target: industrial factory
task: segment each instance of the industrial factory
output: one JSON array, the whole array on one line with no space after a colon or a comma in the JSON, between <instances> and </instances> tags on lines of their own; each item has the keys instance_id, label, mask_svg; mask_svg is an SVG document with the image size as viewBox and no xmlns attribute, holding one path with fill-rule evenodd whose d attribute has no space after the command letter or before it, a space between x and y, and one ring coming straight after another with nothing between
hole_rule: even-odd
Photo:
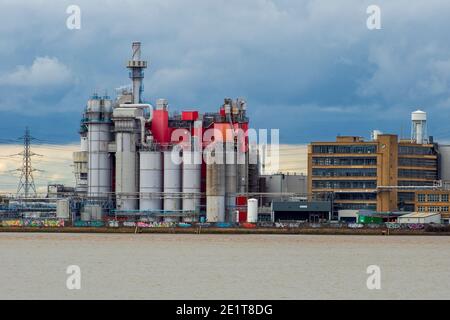
<instances>
[{"instance_id":1,"label":"industrial factory","mask_svg":"<svg viewBox=\"0 0 450 320\"><path fill-rule=\"evenodd\" d=\"M250 148L247 135L249 120L246 115L246 102L242 99L225 99L223 105L215 112L201 114L196 110L172 111L167 100L159 98L154 106L142 100L144 71L148 63L141 59L141 43L135 42L132 46L132 56L127 65L132 83L130 88L122 88L114 101L108 97L95 94L87 102L80 129L81 149L74 156L77 195L85 199L80 207L79 218L83 220L103 220L106 215L118 218L145 218L151 221L180 222L195 222L201 219L210 222L235 222L247 218L247 197L249 190L249 172L250 160L249 152Z\"/></svg>"},{"instance_id":2,"label":"industrial factory","mask_svg":"<svg viewBox=\"0 0 450 320\"><path fill-rule=\"evenodd\" d=\"M265 172L267 146L251 140L246 100L226 98L213 111L204 113L191 109L174 110L166 99L157 99L153 105L143 98L144 69L149 65L141 56L141 43L133 42L131 58L126 65L132 85L120 87L114 99L94 93L87 102L80 123L80 149L72 155L76 186L49 185L46 198L33 197L34 184L30 184L29 132L25 136L24 162L26 166L18 190L24 190L24 196L0 196L0 226L25 226L31 224L60 226L68 223L73 226L118 226L118 222L131 226L175 226L212 225L224 227L245 226L249 228L283 226L290 223L319 225L348 223L367 224L402 222L401 224L450 223L450 147L438 144L427 132L427 113L420 110L411 113L411 135L408 139L374 130L369 140L356 136L338 136L334 142L310 142L307 153L307 174L297 173ZM6 220L10 218L19 218L23 220Z\"/></svg>"}]
</instances>

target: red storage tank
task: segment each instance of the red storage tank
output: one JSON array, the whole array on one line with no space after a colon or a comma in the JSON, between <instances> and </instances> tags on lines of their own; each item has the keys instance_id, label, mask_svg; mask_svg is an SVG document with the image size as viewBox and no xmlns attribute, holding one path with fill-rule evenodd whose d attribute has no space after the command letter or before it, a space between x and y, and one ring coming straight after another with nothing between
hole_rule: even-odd
<instances>
[{"instance_id":1,"label":"red storage tank","mask_svg":"<svg viewBox=\"0 0 450 320\"><path fill-rule=\"evenodd\" d=\"M170 134L168 124L168 111L166 110L154 110L151 128L152 133L157 143L164 144L168 144L170 141Z\"/></svg>"},{"instance_id":2,"label":"red storage tank","mask_svg":"<svg viewBox=\"0 0 450 320\"><path fill-rule=\"evenodd\" d=\"M236 199L236 205L237 209L239 212L239 223L242 223L247 221L247 197L245 196L237 196Z\"/></svg>"},{"instance_id":3,"label":"red storage tank","mask_svg":"<svg viewBox=\"0 0 450 320\"><path fill-rule=\"evenodd\" d=\"M239 206L247 206L247 197L245 196L237 196L236 199L236 205Z\"/></svg>"},{"instance_id":4,"label":"red storage tank","mask_svg":"<svg viewBox=\"0 0 450 320\"><path fill-rule=\"evenodd\" d=\"M239 223L245 223L247 220L247 211L239 211Z\"/></svg>"}]
</instances>

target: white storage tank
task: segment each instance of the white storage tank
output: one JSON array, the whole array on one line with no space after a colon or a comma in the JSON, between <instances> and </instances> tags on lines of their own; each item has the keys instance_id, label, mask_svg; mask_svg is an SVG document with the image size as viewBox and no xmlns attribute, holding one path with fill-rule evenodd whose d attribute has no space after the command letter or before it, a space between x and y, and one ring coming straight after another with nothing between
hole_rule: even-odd
<instances>
[{"instance_id":1,"label":"white storage tank","mask_svg":"<svg viewBox=\"0 0 450 320\"><path fill-rule=\"evenodd\" d=\"M194 214L198 215L199 213L200 198L201 186L201 167L202 155L200 152L186 151L183 154L182 188L183 195L182 206L184 213L188 215L182 221L189 222L194 222Z\"/></svg>"},{"instance_id":2,"label":"white storage tank","mask_svg":"<svg viewBox=\"0 0 450 320\"><path fill-rule=\"evenodd\" d=\"M162 193L163 189L163 180L162 157L162 153L158 151L141 151L140 154L140 211L145 211L149 213L160 213L162 209L162 201L161 196L156 193Z\"/></svg>"},{"instance_id":3,"label":"white storage tank","mask_svg":"<svg viewBox=\"0 0 450 320\"><path fill-rule=\"evenodd\" d=\"M181 187L181 162L176 161L176 157L174 156L175 159L172 159L172 151L164 151L163 155L164 163L164 192L165 196L164 203L164 211L165 215L169 215L169 217L165 218L165 222L171 222L178 221L178 219L174 217L170 217L171 214L179 214L181 207L181 201L180 197Z\"/></svg>"},{"instance_id":4,"label":"white storage tank","mask_svg":"<svg viewBox=\"0 0 450 320\"><path fill-rule=\"evenodd\" d=\"M252 223L257 223L258 221L258 200L256 199L248 199L247 204L247 222Z\"/></svg>"},{"instance_id":5,"label":"white storage tank","mask_svg":"<svg viewBox=\"0 0 450 320\"><path fill-rule=\"evenodd\" d=\"M411 116L412 124L412 140L418 144L423 144L427 142L427 116L426 112L419 110L412 112Z\"/></svg>"}]
</instances>

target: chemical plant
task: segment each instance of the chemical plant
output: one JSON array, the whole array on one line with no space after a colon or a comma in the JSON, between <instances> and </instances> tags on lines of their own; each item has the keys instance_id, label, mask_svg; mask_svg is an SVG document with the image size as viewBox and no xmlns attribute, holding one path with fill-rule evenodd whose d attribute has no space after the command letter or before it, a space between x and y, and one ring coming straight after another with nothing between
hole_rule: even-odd
<instances>
[{"instance_id":1,"label":"chemical plant","mask_svg":"<svg viewBox=\"0 0 450 320\"><path fill-rule=\"evenodd\" d=\"M359 226L392 223L412 224L415 228L428 222L450 224L450 146L437 143L427 132L427 113L420 110L411 113L411 136L407 138L374 130L369 140L356 136L338 136L335 141L312 142L308 145L307 160L307 175L264 172L268 146L251 141L246 101L241 98L233 99L227 98L212 111L203 113L193 109L173 110L166 99L157 99L154 106L143 98L143 80L147 62L141 58L141 43L133 42L131 59L126 63L132 85L119 88L115 99L94 93L87 102L80 124L80 149L72 155L76 183L74 188L49 184L47 197L36 197L31 164L31 136L28 130L23 138L24 144L22 173L16 197L0 196L0 225L4 227L31 226L59 227L67 225L78 227L121 226L134 226L138 227L211 225L224 227L241 226L247 228L284 226L327 225L334 227L348 224Z\"/></svg>"},{"instance_id":2,"label":"chemical plant","mask_svg":"<svg viewBox=\"0 0 450 320\"><path fill-rule=\"evenodd\" d=\"M207 222L234 222L245 217L249 187L249 144L246 135L249 123L246 113L246 102L242 99L226 99L217 112L201 114L194 110L170 112L168 100L158 99L155 107L142 100L144 71L148 63L141 59L141 43L135 42L132 46L132 56L127 65L132 83L131 90L123 87L114 101L106 96L101 97L95 94L87 102L80 129L81 149L74 156L77 195L85 200L80 205L79 219L87 221L103 220L106 215L119 218L134 217L144 217L151 221L180 222L196 222L203 216Z\"/></svg>"}]
</instances>

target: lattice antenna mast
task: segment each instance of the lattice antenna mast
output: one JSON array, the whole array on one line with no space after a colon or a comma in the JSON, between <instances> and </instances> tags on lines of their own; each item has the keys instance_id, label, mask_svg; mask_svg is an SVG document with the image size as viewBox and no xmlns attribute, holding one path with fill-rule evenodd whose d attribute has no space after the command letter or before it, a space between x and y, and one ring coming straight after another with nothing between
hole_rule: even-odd
<instances>
[{"instance_id":1,"label":"lattice antenna mast","mask_svg":"<svg viewBox=\"0 0 450 320\"><path fill-rule=\"evenodd\" d=\"M31 141L36 139L30 135L30 130L26 126L25 135L18 139L23 140L24 150L18 155L22 155L23 159L22 168L16 170L21 171L21 175L17 191L17 196L24 195L25 199L32 196L36 197L36 190L33 176L33 172L38 170L32 168L31 157L39 154L31 152Z\"/></svg>"}]
</instances>

